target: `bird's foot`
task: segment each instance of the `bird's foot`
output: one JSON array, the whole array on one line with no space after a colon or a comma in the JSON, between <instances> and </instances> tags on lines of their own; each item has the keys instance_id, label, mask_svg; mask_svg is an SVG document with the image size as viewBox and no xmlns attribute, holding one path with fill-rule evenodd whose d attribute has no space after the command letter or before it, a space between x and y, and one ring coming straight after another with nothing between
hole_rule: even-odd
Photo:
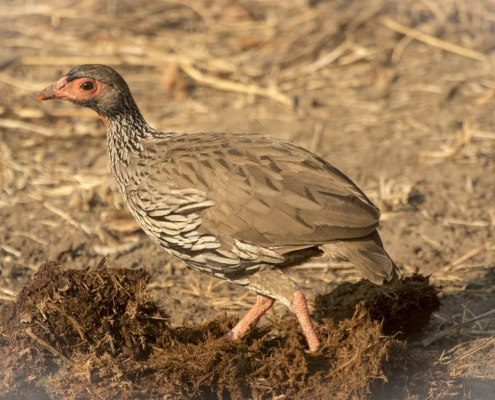
<instances>
[{"instance_id":1,"label":"bird's foot","mask_svg":"<svg viewBox=\"0 0 495 400\"><path fill-rule=\"evenodd\" d=\"M256 325L259 320L268 309L270 309L275 301L275 299L262 295L258 295L257 300L255 304L239 322L227 333L226 338L230 340L235 340L240 338L247 334L252 327Z\"/></svg>"}]
</instances>

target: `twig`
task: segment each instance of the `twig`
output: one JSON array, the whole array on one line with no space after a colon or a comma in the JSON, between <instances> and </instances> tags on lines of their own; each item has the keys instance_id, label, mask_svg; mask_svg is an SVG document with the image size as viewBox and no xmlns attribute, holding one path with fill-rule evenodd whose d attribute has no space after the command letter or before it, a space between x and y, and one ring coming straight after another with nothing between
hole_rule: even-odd
<instances>
[{"instance_id":1,"label":"twig","mask_svg":"<svg viewBox=\"0 0 495 400\"><path fill-rule=\"evenodd\" d=\"M17 258L21 257L22 255L22 253L18 250L6 244L0 244L0 248L7 253L12 255Z\"/></svg>"},{"instance_id":2,"label":"twig","mask_svg":"<svg viewBox=\"0 0 495 400\"><path fill-rule=\"evenodd\" d=\"M28 123L16 120L2 118L0 121L0 127L11 129L18 129L27 131L39 134L50 137L54 135L54 130L45 128L38 125Z\"/></svg>"},{"instance_id":3,"label":"twig","mask_svg":"<svg viewBox=\"0 0 495 400\"><path fill-rule=\"evenodd\" d=\"M378 19L379 23L392 30L408 36L413 36L415 39L424 43L458 55L484 62L488 62L488 57L484 54L437 38L417 30L413 28L409 28L394 21L387 17L382 17Z\"/></svg>"},{"instance_id":4,"label":"twig","mask_svg":"<svg viewBox=\"0 0 495 400\"><path fill-rule=\"evenodd\" d=\"M7 288L0 287L0 292L4 292L2 293L0 293L0 300L13 301L14 301L17 295L17 292L14 291Z\"/></svg>"},{"instance_id":5,"label":"twig","mask_svg":"<svg viewBox=\"0 0 495 400\"><path fill-rule=\"evenodd\" d=\"M473 138L482 139L495 140L495 133L491 132L479 131L474 131L472 135Z\"/></svg>"},{"instance_id":6,"label":"twig","mask_svg":"<svg viewBox=\"0 0 495 400\"><path fill-rule=\"evenodd\" d=\"M495 239L492 240L487 242L469 251L462 256L453 261L444 267L442 271L445 272L451 271L452 269L458 265L463 263L472 258L484 252L489 250L491 246L495 245Z\"/></svg>"},{"instance_id":7,"label":"twig","mask_svg":"<svg viewBox=\"0 0 495 400\"><path fill-rule=\"evenodd\" d=\"M13 236L18 236L25 237L38 243L47 246L45 245L49 245L49 242L31 233L32 232L15 231L14 233L13 231Z\"/></svg>"},{"instance_id":8,"label":"twig","mask_svg":"<svg viewBox=\"0 0 495 400\"><path fill-rule=\"evenodd\" d=\"M51 66L57 66L76 65L86 63L88 62L88 58L79 56L67 56L63 57L51 56L25 56L20 59L19 63L23 65L29 65L42 66L46 65ZM119 65L123 64L122 59L117 57L111 56L103 56L99 57L91 57L91 63L97 63L115 65Z\"/></svg>"},{"instance_id":9,"label":"twig","mask_svg":"<svg viewBox=\"0 0 495 400\"><path fill-rule=\"evenodd\" d=\"M422 341L423 346L425 346L425 347L429 345L437 339L447 335L447 334L453 330L455 330L467 325L473 322L486 318L491 315L495 314L495 309L491 310L470 319L458 324L448 328L430 337L423 340Z\"/></svg>"},{"instance_id":10,"label":"twig","mask_svg":"<svg viewBox=\"0 0 495 400\"><path fill-rule=\"evenodd\" d=\"M315 123L314 131L311 143L309 148L311 152L315 152L319 149L322 135L323 131L323 124L319 123Z\"/></svg>"},{"instance_id":11,"label":"twig","mask_svg":"<svg viewBox=\"0 0 495 400\"><path fill-rule=\"evenodd\" d=\"M481 344L469 350L463 354L450 360L444 363L447 365L449 365L456 361L461 360L473 354L490 345L491 344L495 343L495 339L494 337L490 337L490 338L485 339ZM449 352L452 351L451 349Z\"/></svg>"},{"instance_id":12,"label":"twig","mask_svg":"<svg viewBox=\"0 0 495 400\"><path fill-rule=\"evenodd\" d=\"M223 90L240 93L262 96L276 101L290 109L294 108L294 101L288 96L279 92L275 89L270 89L264 88L254 85L249 86L241 83L229 81L212 76L203 74L203 73L191 65L186 63L181 63L180 66L183 71L196 81L204 85Z\"/></svg>"},{"instance_id":13,"label":"twig","mask_svg":"<svg viewBox=\"0 0 495 400\"><path fill-rule=\"evenodd\" d=\"M310 262L305 264L292 267L293 270L298 270L317 269L340 270L354 269L353 264L349 262L334 262L328 261L330 262Z\"/></svg>"},{"instance_id":14,"label":"twig","mask_svg":"<svg viewBox=\"0 0 495 400\"><path fill-rule=\"evenodd\" d=\"M39 84L40 83L36 83L25 80L17 79L11 75L8 74L1 71L0 76L0 82L14 87L18 90L25 92L40 91Z\"/></svg>"},{"instance_id":15,"label":"twig","mask_svg":"<svg viewBox=\"0 0 495 400\"><path fill-rule=\"evenodd\" d=\"M94 234L91 230L86 224L80 223L71 217L70 215L63 211L55 207L49 203L44 201L43 205L45 208L59 216L67 221L74 226L78 227L79 228L84 232L87 234Z\"/></svg>"},{"instance_id":16,"label":"twig","mask_svg":"<svg viewBox=\"0 0 495 400\"><path fill-rule=\"evenodd\" d=\"M82 328L76 319L76 318L70 315L64 310L57 306L56 304L52 303L48 303L48 307L55 310L57 312L64 317L68 319L70 323L71 323L78 333L82 341L87 341L83 327Z\"/></svg>"},{"instance_id":17,"label":"twig","mask_svg":"<svg viewBox=\"0 0 495 400\"><path fill-rule=\"evenodd\" d=\"M443 220L443 224L446 225L461 225L468 226L483 227L487 227L491 226L491 222L480 220L471 221L459 219L457 218L447 218Z\"/></svg>"},{"instance_id":18,"label":"twig","mask_svg":"<svg viewBox=\"0 0 495 400\"><path fill-rule=\"evenodd\" d=\"M393 64L397 64L400 60L403 53L410 43L414 41L417 37L421 35L421 31L415 30L415 32L410 34L405 35L397 44L394 49L391 56L391 61Z\"/></svg>"},{"instance_id":19,"label":"twig","mask_svg":"<svg viewBox=\"0 0 495 400\"><path fill-rule=\"evenodd\" d=\"M350 34L346 39L346 40L330 52L320 57L312 63L301 67L296 67L280 72L280 78L282 79L293 78L302 74L310 74L315 72L333 63L337 60L349 49L353 46L354 42L354 37Z\"/></svg>"},{"instance_id":20,"label":"twig","mask_svg":"<svg viewBox=\"0 0 495 400\"><path fill-rule=\"evenodd\" d=\"M349 49L351 48L354 43L354 37L350 34L343 43L329 53L321 57L313 63L308 65L302 69L306 72L315 72L320 69L327 66L335 61Z\"/></svg>"},{"instance_id":21,"label":"twig","mask_svg":"<svg viewBox=\"0 0 495 400\"><path fill-rule=\"evenodd\" d=\"M17 295L19 293L15 291L8 288L0 287L0 291L4 293L9 296L13 297L14 299Z\"/></svg>"},{"instance_id":22,"label":"twig","mask_svg":"<svg viewBox=\"0 0 495 400\"><path fill-rule=\"evenodd\" d=\"M74 367L75 363L65 356L52 346L48 343L34 334L31 330L30 328L26 328L25 333L29 336L39 344L44 347L55 355L55 356L59 357L65 362Z\"/></svg>"},{"instance_id":23,"label":"twig","mask_svg":"<svg viewBox=\"0 0 495 400\"><path fill-rule=\"evenodd\" d=\"M137 248L142 246L142 242L136 242L132 243L127 243L119 244L115 246L107 246L95 245L93 248L96 254L103 256L111 256L127 254Z\"/></svg>"}]
</instances>

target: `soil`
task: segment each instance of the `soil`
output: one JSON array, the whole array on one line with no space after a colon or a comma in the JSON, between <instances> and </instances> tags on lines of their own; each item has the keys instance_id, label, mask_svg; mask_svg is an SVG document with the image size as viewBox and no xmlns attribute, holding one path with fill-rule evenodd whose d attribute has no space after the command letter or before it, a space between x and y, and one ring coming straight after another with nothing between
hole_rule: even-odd
<instances>
[{"instance_id":1,"label":"soil","mask_svg":"<svg viewBox=\"0 0 495 400\"><path fill-rule=\"evenodd\" d=\"M495 2L478 0L416 1L289 1L285 2L218 0L181 2L59 0L40 5L10 0L0 4L0 94L0 395L0 399L247 398L492 399L495 388L495 190L495 78L493 74ZM36 104L36 94L77 64L98 62L113 66L125 77L148 123L161 130L259 132L288 139L321 155L355 181L382 210L380 233L387 250L403 273L402 286L390 293L361 280L351 265L325 257L291 270L290 275L308 296L323 346L316 354L308 353L298 325L289 311L278 302L247 338L237 342L225 341L224 334L255 301L255 293L191 270L149 241L126 211L107 167L105 128L93 112L58 102Z\"/></svg>"}]
</instances>

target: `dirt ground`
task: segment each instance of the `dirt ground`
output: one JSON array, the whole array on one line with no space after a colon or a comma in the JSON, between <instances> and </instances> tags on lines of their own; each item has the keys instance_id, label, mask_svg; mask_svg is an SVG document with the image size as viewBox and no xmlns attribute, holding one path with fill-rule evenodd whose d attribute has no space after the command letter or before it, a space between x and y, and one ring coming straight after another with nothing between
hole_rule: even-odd
<instances>
[{"instance_id":1,"label":"dirt ground","mask_svg":"<svg viewBox=\"0 0 495 400\"><path fill-rule=\"evenodd\" d=\"M495 387L495 78L495 0L271 1L267 0L129 1L63 0L42 2L5 0L0 5L0 267L0 399L245 398L494 399ZM223 337L229 326L255 302L255 293L193 271L149 241L126 211L108 170L105 128L94 112L59 102L35 103L38 92L81 63L106 63L122 73L149 124L162 130L259 132L288 139L321 155L354 180L382 210L381 235L387 250L402 271L406 288L387 296L362 281L351 265L324 257L292 270L290 275L308 295L324 346L317 354L307 354L297 325L285 307L276 303L254 332L241 342L227 342Z\"/></svg>"}]
</instances>

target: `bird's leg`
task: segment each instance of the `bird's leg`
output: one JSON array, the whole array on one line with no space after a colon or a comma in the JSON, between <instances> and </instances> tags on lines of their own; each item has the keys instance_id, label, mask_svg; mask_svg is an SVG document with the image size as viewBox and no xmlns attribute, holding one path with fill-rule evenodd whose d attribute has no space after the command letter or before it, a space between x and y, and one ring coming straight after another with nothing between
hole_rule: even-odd
<instances>
[{"instance_id":1,"label":"bird's leg","mask_svg":"<svg viewBox=\"0 0 495 400\"><path fill-rule=\"evenodd\" d=\"M304 293L299 289L293 293L293 297L291 303L290 308L294 313L297 317L304 335L307 341L308 345L310 351L316 351L319 346L319 340L317 335L314 329L313 324L310 318L309 312L306 299Z\"/></svg>"},{"instance_id":2,"label":"bird's leg","mask_svg":"<svg viewBox=\"0 0 495 400\"><path fill-rule=\"evenodd\" d=\"M299 322L304 335L307 341L310 351L315 351L319 346L319 341L310 317L306 299L304 294L298 286L285 274L280 269L274 268L266 267L261 268L259 272L250 277L248 287L258 293L257 302L239 322L226 336L230 339L236 339L243 336L258 322L261 317L273 304L275 300L279 300L293 311Z\"/></svg>"},{"instance_id":3,"label":"bird's leg","mask_svg":"<svg viewBox=\"0 0 495 400\"><path fill-rule=\"evenodd\" d=\"M256 325L259 320L263 315L266 311L270 309L275 301L275 299L262 295L258 294L256 303L238 323L227 334L227 338L234 340L240 338L249 332L252 327Z\"/></svg>"}]
</instances>

